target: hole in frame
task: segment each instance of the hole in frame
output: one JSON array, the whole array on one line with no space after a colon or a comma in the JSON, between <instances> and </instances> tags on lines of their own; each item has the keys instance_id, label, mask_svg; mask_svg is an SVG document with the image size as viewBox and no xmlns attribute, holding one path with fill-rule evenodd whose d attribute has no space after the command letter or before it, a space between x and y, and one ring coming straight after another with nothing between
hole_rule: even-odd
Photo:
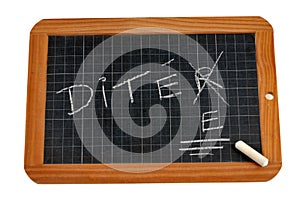
<instances>
[{"instance_id":1,"label":"hole in frame","mask_svg":"<svg viewBox=\"0 0 300 199\"><path fill-rule=\"evenodd\" d=\"M265 97L267 100L272 101L274 98L274 94L270 92L266 93Z\"/></svg>"}]
</instances>

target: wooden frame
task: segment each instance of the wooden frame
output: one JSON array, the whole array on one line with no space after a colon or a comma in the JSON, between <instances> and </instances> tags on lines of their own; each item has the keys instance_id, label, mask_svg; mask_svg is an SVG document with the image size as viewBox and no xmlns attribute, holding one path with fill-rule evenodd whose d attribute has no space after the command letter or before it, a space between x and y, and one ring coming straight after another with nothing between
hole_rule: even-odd
<instances>
[{"instance_id":1,"label":"wooden frame","mask_svg":"<svg viewBox=\"0 0 300 199\"><path fill-rule=\"evenodd\" d=\"M273 39L273 31L271 25L261 17L214 17L212 18L125 18L103 19L82 19L42 20L33 27L30 36L30 45L27 102L25 158L24 164L25 170L30 178L37 183L116 183L149 182L212 182L235 181L267 181L274 177L281 168L281 154L276 78ZM251 162L208 163L174 163L160 170L148 173L141 173L137 174L121 172L101 164L43 164L44 140L44 133L46 90L47 54L48 46L48 35L111 35L135 28L150 27L161 27L178 31L184 34L252 33L256 34L256 47L260 108L262 152L269 160L269 165L263 168ZM272 93L275 98L270 101L265 99L265 93Z\"/></svg>"}]
</instances>

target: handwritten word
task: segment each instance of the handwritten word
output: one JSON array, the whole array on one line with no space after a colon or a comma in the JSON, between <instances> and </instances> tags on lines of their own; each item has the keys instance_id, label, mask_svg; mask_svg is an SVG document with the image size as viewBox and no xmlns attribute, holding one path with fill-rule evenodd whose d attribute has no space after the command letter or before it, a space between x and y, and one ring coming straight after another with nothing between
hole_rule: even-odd
<instances>
[{"instance_id":1,"label":"handwritten word","mask_svg":"<svg viewBox=\"0 0 300 199\"><path fill-rule=\"evenodd\" d=\"M67 115L72 115L81 111L81 110L89 105L92 99L94 93L91 87L87 85L81 84L79 85L75 85L64 88L56 92L56 94L60 94L64 91L68 91L71 108L71 112ZM71 90L75 88L88 88L90 91L90 95L88 99L85 104L80 107L76 109L74 109L74 107L72 95ZM167 88L173 86L178 85L178 82L174 82L167 84L162 84L161 82L177 76L176 74L172 74L172 75L159 79L155 81L157 85L159 93L158 97L161 100L166 98L170 98L175 97L182 94L182 92L180 91L173 94L167 95L162 95L161 89L163 88ZM128 89L129 93L130 101L132 104L134 101L133 94L131 85L133 81L144 76L148 75L151 71L147 71L143 73L135 76L120 83L111 88L116 89L126 84L127 84ZM106 81L106 77L103 77L99 78L99 81L102 81L102 92L104 103L106 108L108 107L105 90L104 82Z\"/></svg>"},{"instance_id":2,"label":"handwritten word","mask_svg":"<svg viewBox=\"0 0 300 199\"><path fill-rule=\"evenodd\" d=\"M68 91L70 102L71 107L71 111L68 115L72 115L81 111L81 110L89 105L94 94L92 89L89 85L80 84L79 85L75 85L61 89L61 90L56 92L56 94L60 94L64 91ZM197 86L198 92L195 99L194 98L193 104L195 104L204 88L206 85L214 91L221 99L224 103L228 105L226 101L218 91L215 87L222 88L223 90L223 86L211 80L210 77L216 67L218 62L223 54L223 50L218 57L215 63L212 68L207 67L203 67L196 69L190 62L190 66L195 70L194 78L195 76L195 81ZM90 96L85 104L78 108L74 109L73 99L72 97L71 90L75 88L80 88L78 87L84 88L88 88L90 91ZM162 95L162 88L167 88L178 85L177 81L166 84L162 84L161 82L165 81L177 76L177 74L172 74L162 78L155 81L157 85L158 89L158 96L160 100L174 97L178 96L183 93L180 91L167 95ZM152 72L147 71L146 72L139 74L120 83L113 86L112 88L115 89L127 84L129 94L130 102L134 104L134 100L132 88L132 84L135 80L143 77ZM106 98L105 87L106 77L102 77L98 79L102 82L102 93L105 107L108 107L107 99ZM161 65L162 66L169 66L174 60L174 58ZM217 118L213 118L208 120L202 121L203 128L205 122L214 120ZM204 81L202 87L200 81ZM204 131L210 130L212 129L203 129ZM223 128L221 126L214 128ZM209 72L205 74L203 71ZM213 113L214 112L209 112L206 114Z\"/></svg>"}]
</instances>

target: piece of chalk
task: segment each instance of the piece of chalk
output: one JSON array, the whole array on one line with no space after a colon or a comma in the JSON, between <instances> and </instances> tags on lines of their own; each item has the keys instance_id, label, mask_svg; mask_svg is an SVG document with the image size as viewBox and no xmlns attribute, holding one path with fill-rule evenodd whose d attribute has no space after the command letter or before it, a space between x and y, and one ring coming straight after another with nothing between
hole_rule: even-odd
<instances>
[{"instance_id":1,"label":"piece of chalk","mask_svg":"<svg viewBox=\"0 0 300 199\"><path fill-rule=\"evenodd\" d=\"M239 141L235 143L235 147L250 158L258 164L263 167L267 166L268 164L268 159L258 152L244 142L240 140L241 141Z\"/></svg>"}]
</instances>

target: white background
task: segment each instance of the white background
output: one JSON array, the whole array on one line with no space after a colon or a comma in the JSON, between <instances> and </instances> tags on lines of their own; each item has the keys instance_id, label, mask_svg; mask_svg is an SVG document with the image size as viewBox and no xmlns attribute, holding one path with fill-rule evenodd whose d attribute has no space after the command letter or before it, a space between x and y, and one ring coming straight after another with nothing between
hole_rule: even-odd
<instances>
[{"instance_id":1,"label":"white background","mask_svg":"<svg viewBox=\"0 0 300 199\"><path fill-rule=\"evenodd\" d=\"M187 0L177 1L173 0L169 1L158 0L144 1L115 1L111 0L103 1L76 0L68 1L59 0L43 1L12 1L0 1L0 24L0 54L1 58L0 67L0 103L1 128L0 135L0 198L14 198L18 197L31 198L104 198L110 197L117 198L154 198L152 197L189 199L198 198L263 198L297 196L299 185L299 140L300 136L299 123L299 96L300 65L298 61L300 48L299 7L295 1L264 1L260 0L236 1L229 0L221 1L191 1ZM29 179L23 169L25 129L26 99L29 40L29 34L33 25L41 19L48 18L122 17L189 16L245 16L262 16L272 24L275 32L275 46L279 100L283 165L279 174L272 181L260 183L196 183L152 184L64 185L37 185Z\"/></svg>"}]
</instances>

